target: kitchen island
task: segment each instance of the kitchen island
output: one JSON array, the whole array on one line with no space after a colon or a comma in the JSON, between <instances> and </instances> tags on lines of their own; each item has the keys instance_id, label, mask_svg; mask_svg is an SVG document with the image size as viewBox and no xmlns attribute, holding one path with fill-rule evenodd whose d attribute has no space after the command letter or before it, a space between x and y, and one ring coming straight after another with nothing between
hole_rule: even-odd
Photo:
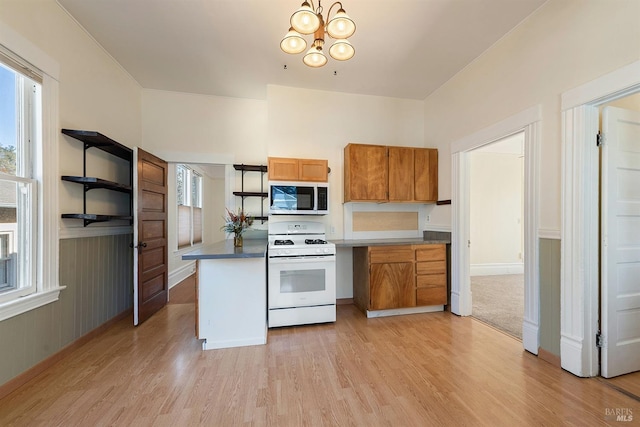
<instances>
[{"instance_id":1,"label":"kitchen island","mask_svg":"<svg viewBox=\"0 0 640 427\"><path fill-rule=\"evenodd\" d=\"M196 309L196 337L203 340L203 350L266 344L267 338L267 308L266 257L267 243L266 239L245 239L243 247L234 247L233 240L227 240L208 245L183 255L182 260L197 260Z\"/></svg>"}]
</instances>

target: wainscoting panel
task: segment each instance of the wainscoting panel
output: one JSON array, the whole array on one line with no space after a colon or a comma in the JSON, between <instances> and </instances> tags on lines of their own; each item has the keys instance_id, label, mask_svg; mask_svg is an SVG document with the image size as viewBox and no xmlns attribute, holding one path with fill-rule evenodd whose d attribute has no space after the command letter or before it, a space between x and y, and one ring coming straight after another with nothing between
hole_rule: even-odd
<instances>
[{"instance_id":1,"label":"wainscoting panel","mask_svg":"<svg viewBox=\"0 0 640 427\"><path fill-rule=\"evenodd\" d=\"M560 269L561 265L560 260L561 240L557 239L545 239L541 238L539 242L540 268L540 347L550 353L556 356L560 357L560 300L561 296L560 283L561 278Z\"/></svg>"},{"instance_id":2,"label":"wainscoting panel","mask_svg":"<svg viewBox=\"0 0 640 427\"><path fill-rule=\"evenodd\" d=\"M61 293L58 301L0 322L0 384L3 384L59 351L79 338L132 307L133 279L132 250L128 247L133 236L122 234L118 235L65 239L60 240L60 284L67 287Z\"/></svg>"}]
</instances>

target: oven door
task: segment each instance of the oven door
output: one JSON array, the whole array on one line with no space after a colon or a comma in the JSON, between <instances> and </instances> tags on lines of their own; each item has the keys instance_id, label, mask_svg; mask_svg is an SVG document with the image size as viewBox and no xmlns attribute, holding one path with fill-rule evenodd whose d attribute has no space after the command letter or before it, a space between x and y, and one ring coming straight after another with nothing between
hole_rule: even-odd
<instances>
[{"instance_id":1,"label":"oven door","mask_svg":"<svg viewBox=\"0 0 640 427\"><path fill-rule=\"evenodd\" d=\"M335 255L326 256L277 257L269 258L268 288L269 300L269 309L335 304L336 300L336 278Z\"/></svg>"}]
</instances>

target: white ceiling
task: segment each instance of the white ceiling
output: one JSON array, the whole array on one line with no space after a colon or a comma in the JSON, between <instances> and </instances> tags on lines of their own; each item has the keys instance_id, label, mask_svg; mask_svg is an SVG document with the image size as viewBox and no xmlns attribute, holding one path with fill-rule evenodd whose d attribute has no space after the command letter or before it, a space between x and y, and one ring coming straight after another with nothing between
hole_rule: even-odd
<instances>
[{"instance_id":1,"label":"white ceiling","mask_svg":"<svg viewBox=\"0 0 640 427\"><path fill-rule=\"evenodd\" d=\"M350 39L356 50L355 58L341 63L332 59L321 69L312 69L302 64L302 55L288 55L280 50L279 43L289 27L289 16L302 4L301 0L57 0L144 88L256 99L265 99L268 84L323 90L422 100L471 62L541 5L544 0L343 0L343 7L357 25L357 31ZM326 14L332 2L321 2Z\"/></svg>"}]
</instances>

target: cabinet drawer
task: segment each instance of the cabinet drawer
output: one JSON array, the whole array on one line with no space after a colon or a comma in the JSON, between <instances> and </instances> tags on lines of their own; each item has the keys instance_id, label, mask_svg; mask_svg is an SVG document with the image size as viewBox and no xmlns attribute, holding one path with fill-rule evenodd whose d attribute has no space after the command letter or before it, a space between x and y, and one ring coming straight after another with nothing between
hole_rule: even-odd
<instances>
[{"instance_id":1,"label":"cabinet drawer","mask_svg":"<svg viewBox=\"0 0 640 427\"><path fill-rule=\"evenodd\" d=\"M418 288L433 287L441 287L446 291L446 274L432 274L430 275L422 275L416 276L416 285Z\"/></svg>"},{"instance_id":2,"label":"cabinet drawer","mask_svg":"<svg viewBox=\"0 0 640 427\"><path fill-rule=\"evenodd\" d=\"M437 244L439 245L422 245L417 248L415 252L417 261L433 261L446 260L446 256L445 245Z\"/></svg>"},{"instance_id":3,"label":"cabinet drawer","mask_svg":"<svg viewBox=\"0 0 640 427\"><path fill-rule=\"evenodd\" d=\"M446 271L446 264L444 260L440 261L425 261L416 263L416 274L420 275L425 274L444 274Z\"/></svg>"},{"instance_id":4,"label":"cabinet drawer","mask_svg":"<svg viewBox=\"0 0 640 427\"><path fill-rule=\"evenodd\" d=\"M416 306L433 305L447 305L447 292L446 287L433 287L431 288L418 288L416 294Z\"/></svg>"},{"instance_id":5,"label":"cabinet drawer","mask_svg":"<svg viewBox=\"0 0 640 427\"><path fill-rule=\"evenodd\" d=\"M411 246L384 246L380 247L370 247L369 257L370 255L370 263L385 263L408 262L413 262L414 254Z\"/></svg>"}]
</instances>

